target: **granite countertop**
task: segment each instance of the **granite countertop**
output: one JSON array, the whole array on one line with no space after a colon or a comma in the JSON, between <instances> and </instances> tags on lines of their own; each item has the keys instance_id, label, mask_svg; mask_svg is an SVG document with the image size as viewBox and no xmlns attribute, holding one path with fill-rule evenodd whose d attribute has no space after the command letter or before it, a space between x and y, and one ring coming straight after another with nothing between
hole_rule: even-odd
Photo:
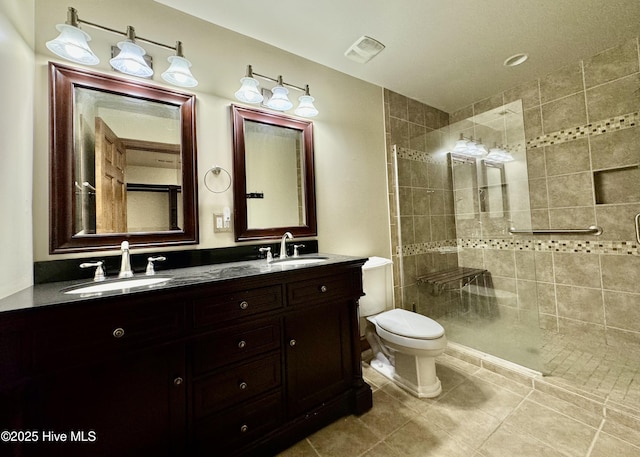
<instances>
[{"instance_id":1,"label":"granite countertop","mask_svg":"<svg viewBox=\"0 0 640 457\"><path fill-rule=\"evenodd\" d=\"M365 258L340 255L318 253L320 254L302 255L300 259L319 257L323 258L322 262L296 265L275 262L267 263L265 259L233 262L176 269L172 270L158 270L155 277L166 277L172 279L152 285L133 288L83 294L65 294L64 291L85 285L102 284L111 281L117 281L118 277L110 277L103 282L92 282L85 279L81 280L55 282L35 285L4 298L0 299L0 313L53 305L58 305L101 298L144 293L150 291L165 290L217 282L225 280L272 274L334 264L349 263L368 260ZM148 278L154 276L146 276L142 273L138 273L132 279Z\"/></svg>"}]
</instances>

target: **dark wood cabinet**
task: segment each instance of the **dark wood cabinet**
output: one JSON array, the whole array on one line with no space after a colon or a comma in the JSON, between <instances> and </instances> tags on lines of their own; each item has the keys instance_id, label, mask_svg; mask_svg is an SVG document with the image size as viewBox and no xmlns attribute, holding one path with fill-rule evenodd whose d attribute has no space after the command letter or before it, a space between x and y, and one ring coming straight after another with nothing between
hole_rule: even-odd
<instances>
[{"instance_id":1,"label":"dark wood cabinet","mask_svg":"<svg viewBox=\"0 0 640 457\"><path fill-rule=\"evenodd\" d=\"M371 391L361 378L357 321L357 301L362 293L359 260L344 263L213 282L186 287L152 291L49 307L0 317L1 341L0 366L0 417L2 429L38 432L38 442L0 443L0 455L30 456L143 455L165 456L272 455L345 414L366 412L371 406ZM65 433L67 442L53 442Z\"/></svg>"}]
</instances>

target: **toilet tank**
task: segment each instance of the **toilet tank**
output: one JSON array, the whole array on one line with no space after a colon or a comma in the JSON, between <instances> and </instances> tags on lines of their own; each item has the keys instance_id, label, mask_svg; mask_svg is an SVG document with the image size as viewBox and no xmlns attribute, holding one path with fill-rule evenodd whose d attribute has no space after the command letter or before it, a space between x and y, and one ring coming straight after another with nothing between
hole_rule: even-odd
<instances>
[{"instance_id":1,"label":"toilet tank","mask_svg":"<svg viewBox=\"0 0 640 457\"><path fill-rule=\"evenodd\" d=\"M363 290L365 294L359 301L359 308L360 316L363 317L380 313L393 306L392 261L388 259L379 257L370 257L368 261L362 266L363 284Z\"/></svg>"}]
</instances>

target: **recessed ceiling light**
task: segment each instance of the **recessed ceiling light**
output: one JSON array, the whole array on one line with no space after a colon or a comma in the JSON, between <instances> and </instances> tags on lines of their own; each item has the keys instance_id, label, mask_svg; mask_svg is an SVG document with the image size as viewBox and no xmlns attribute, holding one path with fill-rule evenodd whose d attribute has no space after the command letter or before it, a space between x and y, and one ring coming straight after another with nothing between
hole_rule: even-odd
<instances>
[{"instance_id":1,"label":"recessed ceiling light","mask_svg":"<svg viewBox=\"0 0 640 457\"><path fill-rule=\"evenodd\" d=\"M504 66L511 67L517 66L523 63L528 59L528 55L524 53L518 53L506 59L503 64Z\"/></svg>"},{"instance_id":2,"label":"recessed ceiling light","mask_svg":"<svg viewBox=\"0 0 640 457\"><path fill-rule=\"evenodd\" d=\"M382 51L386 47L380 42L367 36L362 36L345 51L344 55L351 60L353 60L359 63L366 63Z\"/></svg>"}]
</instances>

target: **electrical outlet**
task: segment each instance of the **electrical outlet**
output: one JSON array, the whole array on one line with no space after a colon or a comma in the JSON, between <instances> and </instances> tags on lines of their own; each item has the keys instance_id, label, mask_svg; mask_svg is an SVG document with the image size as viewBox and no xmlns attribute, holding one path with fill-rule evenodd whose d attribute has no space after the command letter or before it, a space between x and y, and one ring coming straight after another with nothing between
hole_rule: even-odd
<instances>
[{"instance_id":1,"label":"electrical outlet","mask_svg":"<svg viewBox=\"0 0 640 457\"><path fill-rule=\"evenodd\" d=\"M231 223L230 219L226 220L222 213L214 213L213 215L214 229L214 233L218 233L231 232Z\"/></svg>"}]
</instances>

